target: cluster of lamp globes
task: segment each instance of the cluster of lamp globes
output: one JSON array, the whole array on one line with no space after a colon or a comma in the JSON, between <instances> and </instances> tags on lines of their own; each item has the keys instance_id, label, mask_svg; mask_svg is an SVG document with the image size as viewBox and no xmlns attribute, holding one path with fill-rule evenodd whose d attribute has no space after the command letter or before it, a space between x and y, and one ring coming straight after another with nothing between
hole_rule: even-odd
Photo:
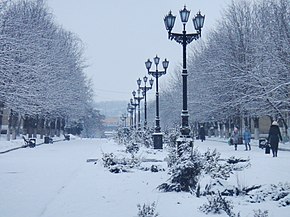
<instances>
[{"instance_id":1,"label":"cluster of lamp globes","mask_svg":"<svg viewBox=\"0 0 290 217\"><path fill-rule=\"evenodd\" d=\"M199 11L196 16L192 19L194 27L196 31L200 32L203 26L205 18L205 16L202 16L200 12L201 11ZM164 21L166 29L170 34L174 26L175 22L176 16L173 16L171 10L168 15L165 16ZM190 13L190 11L186 9L186 6L184 6L184 9L180 10L180 14L181 22L185 25L188 21Z\"/></svg>"}]
</instances>

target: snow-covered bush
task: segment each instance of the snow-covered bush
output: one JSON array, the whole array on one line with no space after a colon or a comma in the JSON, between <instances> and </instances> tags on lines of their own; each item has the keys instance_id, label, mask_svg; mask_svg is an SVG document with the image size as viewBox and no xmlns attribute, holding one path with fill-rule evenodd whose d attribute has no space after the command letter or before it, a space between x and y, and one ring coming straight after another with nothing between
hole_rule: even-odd
<instances>
[{"instance_id":1,"label":"snow-covered bush","mask_svg":"<svg viewBox=\"0 0 290 217\"><path fill-rule=\"evenodd\" d=\"M143 140L143 145L147 148L153 147L153 140L152 136L153 130L149 128L148 128L144 131L143 132L143 136L142 134Z\"/></svg>"},{"instance_id":2,"label":"snow-covered bush","mask_svg":"<svg viewBox=\"0 0 290 217\"><path fill-rule=\"evenodd\" d=\"M252 191L249 194L250 199L248 201L252 203L258 203L266 201L278 201L280 206L289 206L290 204L290 184L288 183L280 183L277 185L272 184L270 185L266 185L258 189L256 189Z\"/></svg>"},{"instance_id":3,"label":"snow-covered bush","mask_svg":"<svg viewBox=\"0 0 290 217\"><path fill-rule=\"evenodd\" d=\"M126 152L131 154L133 155L137 153L139 151L139 147L138 143L131 142L126 144L125 143L126 148Z\"/></svg>"},{"instance_id":4,"label":"snow-covered bush","mask_svg":"<svg viewBox=\"0 0 290 217\"><path fill-rule=\"evenodd\" d=\"M227 163L222 163L220 157L220 153L216 151L216 149L211 152L209 149L208 151L204 153L203 158L204 156L204 170L205 174L207 174L213 179L224 179L224 180L228 179L233 172L233 170L231 166Z\"/></svg>"},{"instance_id":5,"label":"snow-covered bush","mask_svg":"<svg viewBox=\"0 0 290 217\"><path fill-rule=\"evenodd\" d=\"M178 158L177 157L176 151L176 147L169 147L168 150L168 157L164 160L166 161L169 168L173 166L176 162Z\"/></svg>"},{"instance_id":6,"label":"snow-covered bush","mask_svg":"<svg viewBox=\"0 0 290 217\"><path fill-rule=\"evenodd\" d=\"M239 195L242 191L247 193L244 188L239 191L239 188L232 186L225 182L233 173L236 170L240 171L250 166L249 159L238 159L234 157L225 160L220 158L220 153L215 150L212 151L208 150L202 155L197 149L193 149L189 143L183 143L179 148L180 152L177 156L177 149L169 148L169 153L167 158L167 162L169 169L170 178L167 182L160 185L157 189L164 191L186 191L195 192L196 196L217 194L217 192L221 192L222 195L230 196Z\"/></svg>"},{"instance_id":7,"label":"snow-covered bush","mask_svg":"<svg viewBox=\"0 0 290 217\"><path fill-rule=\"evenodd\" d=\"M233 156L228 159L227 158L227 163L231 165L232 169L235 171L241 171L245 169L250 167L251 166L249 157L248 159L237 158L234 156Z\"/></svg>"},{"instance_id":8,"label":"snow-covered bush","mask_svg":"<svg viewBox=\"0 0 290 217\"><path fill-rule=\"evenodd\" d=\"M120 127L119 129L118 127L117 134L117 138L114 139L120 144L125 144L131 141L132 130L131 130L128 128L124 127Z\"/></svg>"},{"instance_id":9,"label":"snow-covered bush","mask_svg":"<svg viewBox=\"0 0 290 217\"><path fill-rule=\"evenodd\" d=\"M104 167L108 168L110 172L114 173L127 172L128 172L129 169L136 167L140 165L140 160L132 155L132 157L131 158L127 158L123 157L124 158L118 158L112 153L104 153L102 158Z\"/></svg>"},{"instance_id":10,"label":"snow-covered bush","mask_svg":"<svg viewBox=\"0 0 290 217\"><path fill-rule=\"evenodd\" d=\"M176 141L180 134L180 131L178 129L174 129L169 132L166 132L164 135L164 142L166 142L169 147L176 148Z\"/></svg>"},{"instance_id":11,"label":"snow-covered bush","mask_svg":"<svg viewBox=\"0 0 290 217\"><path fill-rule=\"evenodd\" d=\"M223 198L219 192L218 194L209 196L207 197L208 201L208 204L206 204L202 205L199 209L205 213L207 214L211 213L216 214L220 214L224 212L230 217L234 217L236 216L234 212L233 214L233 206L231 201L227 200L224 197Z\"/></svg>"},{"instance_id":12,"label":"snow-covered bush","mask_svg":"<svg viewBox=\"0 0 290 217\"><path fill-rule=\"evenodd\" d=\"M267 210L263 211L259 209L258 210L254 210L254 217L268 217L268 211Z\"/></svg>"},{"instance_id":13,"label":"snow-covered bush","mask_svg":"<svg viewBox=\"0 0 290 217\"><path fill-rule=\"evenodd\" d=\"M156 203L154 202L151 204L143 204L143 205L142 207L139 203L137 206L138 210L138 217L156 217L160 214L156 213Z\"/></svg>"},{"instance_id":14,"label":"snow-covered bush","mask_svg":"<svg viewBox=\"0 0 290 217\"><path fill-rule=\"evenodd\" d=\"M189 143L183 143L180 148L183 150L181 156L177 160L171 167L169 172L171 176L168 181L168 183L164 183L159 186L158 185L158 189L166 192L171 191L175 191L179 192L182 191L189 192L195 190L197 186L199 176L200 176L202 171L204 162L201 155L197 149L192 150L192 148Z\"/></svg>"},{"instance_id":15,"label":"snow-covered bush","mask_svg":"<svg viewBox=\"0 0 290 217\"><path fill-rule=\"evenodd\" d=\"M115 155L112 153L103 153L103 157L102 158L104 167L108 167L111 166L116 165L116 160L117 162Z\"/></svg>"},{"instance_id":16,"label":"snow-covered bush","mask_svg":"<svg viewBox=\"0 0 290 217\"><path fill-rule=\"evenodd\" d=\"M139 149L139 147L143 145L144 147L148 148L153 147L152 132L151 128L150 130L149 128L143 131L144 130L140 130L125 128L123 127L118 129L118 133L116 139L115 137L116 142L117 142L122 145L125 145L127 149L126 151L131 153L133 152L137 152Z\"/></svg>"}]
</instances>

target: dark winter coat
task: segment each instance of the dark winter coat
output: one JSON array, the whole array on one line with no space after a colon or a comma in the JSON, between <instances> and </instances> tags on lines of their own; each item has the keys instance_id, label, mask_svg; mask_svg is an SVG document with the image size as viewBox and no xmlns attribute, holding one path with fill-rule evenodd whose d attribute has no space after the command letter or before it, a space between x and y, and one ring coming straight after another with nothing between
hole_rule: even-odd
<instances>
[{"instance_id":1,"label":"dark winter coat","mask_svg":"<svg viewBox=\"0 0 290 217\"><path fill-rule=\"evenodd\" d=\"M205 140L205 131L204 127L201 127L199 130L199 137L201 140Z\"/></svg>"},{"instance_id":2,"label":"dark winter coat","mask_svg":"<svg viewBox=\"0 0 290 217\"><path fill-rule=\"evenodd\" d=\"M281 142L282 140L282 138L281 133L279 127L280 126L275 125L271 125L269 131L268 140L271 146L278 146L279 140L279 138Z\"/></svg>"}]
</instances>

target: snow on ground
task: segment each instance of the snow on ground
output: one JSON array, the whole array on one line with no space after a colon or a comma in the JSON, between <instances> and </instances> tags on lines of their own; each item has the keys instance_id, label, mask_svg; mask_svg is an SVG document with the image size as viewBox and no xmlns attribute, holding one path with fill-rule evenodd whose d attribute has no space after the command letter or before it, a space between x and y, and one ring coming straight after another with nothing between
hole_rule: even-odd
<instances>
[{"instance_id":1,"label":"snow on ground","mask_svg":"<svg viewBox=\"0 0 290 217\"><path fill-rule=\"evenodd\" d=\"M0 217L115 217L137 217L137 204L149 204L156 202L156 209L160 217L191 217L216 216L218 215L206 215L198 210L197 208L207 201L205 197L198 198L188 193L162 193L155 188L169 178L167 171L154 173L149 171L133 169L126 173L111 174L102 164L102 153L113 153L121 156L125 155L123 146L117 145L112 140L102 139L75 139L68 141L62 141L51 144L46 144L32 148L23 148L0 155ZM193 143L203 154L208 148L212 150L216 148L221 154L222 158L233 156L246 158L250 158L251 167L233 175L229 181L235 184L246 186L257 184L274 184L290 182L290 175L289 171L290 151L278 151L278 158L274 158L269 155L265 155L263 150L254 145L251 151L244 151L244 146L240 145L235 152L233 146L228 146L224 139L209 138L204 143L198 140ZM254 217L253 209L269 210L269 217L289 217L290 207L280 207L278 203L272 201L250 204L242 197L233 197L235 213L241 211L241 217ZM142 148L137 155L148 161L143 166L154 164L167 169L167 164L163 161L167 154L166 150L155 150ZM8 142L0 140L0 152L23 144L22 140ZM226 213L217 216L225 217ZM288 142L284 147L290 146ZM153 159L161 161L153 162ZM256 140L253 144L257 144Z\"/></svg>"}]
</instances>

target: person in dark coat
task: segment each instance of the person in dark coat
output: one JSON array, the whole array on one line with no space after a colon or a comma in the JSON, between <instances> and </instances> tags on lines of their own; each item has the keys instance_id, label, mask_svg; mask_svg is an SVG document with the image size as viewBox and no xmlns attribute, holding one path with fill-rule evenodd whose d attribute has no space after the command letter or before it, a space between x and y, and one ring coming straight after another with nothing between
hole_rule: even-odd
<instances>
[{"instance_id":1,"label":"person in dark coat","mask_svg":"<svg viewBox=\"0 0 290 217\"><path fill-rule=\"evenodd\" d=\"M277 121L273 121L272 125L271 125L269 130L268 141L270 144L272 150L273 156L273 157L277 157L277 153L278 149L279 140L282 141L282 138L281 133L279 128L278 123Z\"/></svg>"},{"instance_id":2,"label":"person in dark coat","mask_svg":"<svg viewBox=\"0 0 290 217\"><path fill-rule=\"evenodd\" d=\"M204 139L205 141L205 130L203 126L201 126L199 130L199 137L203 143Z\"/></svg>"}]
</instances>

